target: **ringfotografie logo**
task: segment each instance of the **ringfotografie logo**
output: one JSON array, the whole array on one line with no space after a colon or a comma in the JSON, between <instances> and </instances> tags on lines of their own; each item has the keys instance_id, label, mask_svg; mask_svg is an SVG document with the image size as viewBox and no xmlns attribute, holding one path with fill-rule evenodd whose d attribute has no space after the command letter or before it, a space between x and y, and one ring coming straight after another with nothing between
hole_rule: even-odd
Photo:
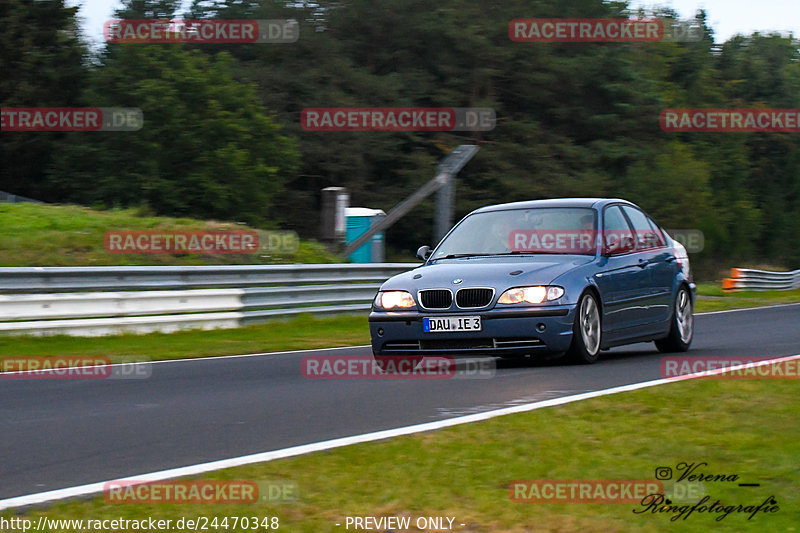
<instances>
[{"instance_id":1,"label":"ringfotografie logo","mask_svg":"<svg viewBox=\"0 0 800 533\"><path fill-rule=\"evenodd\" d=\"M705 514L713 516L716 522L720 522L731 515L744 515L749 522L761 514L766 515L777 513L780 509L775 495L763 496L754 495L752 491L758 491L762 484L756 482L744 481L739 474L731 472L710 471L708 462L678 462L674 469L670 466L660 466L655 468L655 478L660 482L674 480L675 484L686 483L702 483L711 493L716 487L725 486L742 490L743 494L735 504L707 494L693 501L679 503L662 491L650 493L640 500L639 507L633 509L633 514L648 514L669 516L670 521L686 520L694 514L700 515Z\"/></svg>"}]
</instances>

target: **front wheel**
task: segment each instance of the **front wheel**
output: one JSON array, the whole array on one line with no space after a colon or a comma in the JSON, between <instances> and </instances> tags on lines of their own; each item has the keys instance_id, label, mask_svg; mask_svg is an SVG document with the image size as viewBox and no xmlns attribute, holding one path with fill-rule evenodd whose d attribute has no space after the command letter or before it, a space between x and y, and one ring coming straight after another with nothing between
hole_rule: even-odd
<instances>
[{"instance_id":1,"label":"front wheel","mask_svg":"<svg viewBox=\"0 0 800 533\"><path fill-rule=\"evenodd\" d=\"M572 343L567 353L568 357L573 361L580 364L592 364L598 360L600 351L602 333L600 308L595 296L591 292L587 292L582 295L577 308L575 320L573 327L573 336Z\"/></svg>"},{"instance_id":2,"label":"front wheel","mask_svg":"<svg viewBox=\"0 0 800 533\"><path fill-rule=\"evenodd\" d=\"M658 350L665 353L674 352L687 352L690 346L693 338L693 306L689 290L683 285L677 293L671 319L670 332L666 338L655 341L655 344Z\"/></svg>"}]
</instances>

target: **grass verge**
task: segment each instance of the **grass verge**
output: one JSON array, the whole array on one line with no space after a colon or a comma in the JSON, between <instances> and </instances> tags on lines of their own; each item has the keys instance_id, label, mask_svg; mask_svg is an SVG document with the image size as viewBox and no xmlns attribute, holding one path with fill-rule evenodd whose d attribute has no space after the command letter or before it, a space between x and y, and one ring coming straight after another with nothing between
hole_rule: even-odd
<instances>
[{"instance_id":1,"label":"grass verge","mask_svg":"<svg viewBox=\"0 0 800 533\"><path fill-rule=\"evenodd\" d=\"M207 221L185 218L155 217L140 209L113 209L102 211L71 205L40 205L28 203L10 204L0 203L0 225L3 229L3 245L0 249L0 266L102 266L125 265L207 265L230 264L321 263L340 263L342 259L328 252L322 244L311 241L299 241L295 250L261 246L258 253L246 254L126 254L108 253L104 248L104 236L107 231L148 230L163 232L182 230L253 230L258 232L262 245L269 242L266 231L231 222Z\"/></svg>"},{"instance_id":2,"label":"grass verge","mask_svg":"<svg viewBox=\"0 0 800 533\"><path fill-rule=\"evenodd\" d=\"M130 357L155 361L161 360L202 357L361 345L370 343L367 317L363 315L348 315L324 318L315 318L310 315L300 315L290 320L277 320L264 324L234 329L202 330L191 330L173 333L154 333L143 335L119 335L103 337L79 338L61 335L48 337L10 336L0 337L0 354L7 356L90 356L109 357L114 361L123 361Z\"/></svg>"},{"instance_id":3,"label":"grass verge","mask_svg":"<svg viewBox=\"0 0 800 533\"><path fill-rule=\"evenodd\" d=\"M158 518L245 516L279 516L280 530L294 532L344 531L346 516L455 516L455 531L473 532L648 531L795 531L800 523L800 485L796 466L800 461L800 424L787 422L798 420L797 383L789 382L693 380L574 403L381 442L362 444L304 456L220 471L202 477L206 479L250 480L255 481L281 479L298 483L300 496L296 503L279 505L168 505L110 504L100 496L87 501L59 502L45 509L27 511L25 516L36 521L40 515L61 519ZM705 474L737 475L737 482L702 482L704 494L727 505L758 505L773 495L780 510L748 520L746 514L734 513L717 521L721 514L696 512L684 520L670 521L670 514L632 513L643 506L633 503L517 503L510 501L508 487L513 480L653 479L657 467L676 467L680 463L708 463L698 470ZM699 497L676 500L680 504L696 503ZM742 483L759 483L760 487L738 487Z\"/></svg>"},{"instance_id":4,"label":"grass verge","mask_svg":"<svg viewBox=\"0 0 800 533\"><path fill-rule=\"evenodd\" d=\"M719 283L698 283L698 295L695 312L706 312L757 307L780 304L800 302L800 289L781 291L751 291L723 292Z\"/></svg>"}]
</instances>

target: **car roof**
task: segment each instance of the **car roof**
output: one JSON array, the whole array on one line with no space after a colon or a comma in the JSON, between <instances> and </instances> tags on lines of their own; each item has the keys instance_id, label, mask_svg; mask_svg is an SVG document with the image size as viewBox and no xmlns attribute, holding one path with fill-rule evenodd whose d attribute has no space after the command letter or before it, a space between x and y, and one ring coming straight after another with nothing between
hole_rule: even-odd
<instances>
[{"instance_id":1,"label":"car roof","mask_svg":"<svg viewBox=\"0 0 800 533\"><path fill-rule=\"evenodd\" d=\"M608 204L615 203L622 203L632 205L636 205L626 200L615 198L556 198L550 199L523 201L486 206L475 210L474 209L473 213L514 209L567 207L576 208L590 208L599 209Z\"/></svg>"}]
</instances>

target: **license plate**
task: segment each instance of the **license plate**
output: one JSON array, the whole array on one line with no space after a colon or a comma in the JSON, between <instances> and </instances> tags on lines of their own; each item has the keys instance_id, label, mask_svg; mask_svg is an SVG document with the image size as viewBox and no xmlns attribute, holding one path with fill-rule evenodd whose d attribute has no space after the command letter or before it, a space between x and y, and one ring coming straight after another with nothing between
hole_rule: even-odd
<instances>
[{"instance_id":1,"label":"license plate","mask_svg":"<svg viewBox=\"0 0 800 533\"><path fill-rule=\"evenodd\" d=\"M462 317L427 317L423 318L423 330L428 333L451 332L481 331L481 317L477 316L466 316Z\"/></svg>"}]
</instances>

